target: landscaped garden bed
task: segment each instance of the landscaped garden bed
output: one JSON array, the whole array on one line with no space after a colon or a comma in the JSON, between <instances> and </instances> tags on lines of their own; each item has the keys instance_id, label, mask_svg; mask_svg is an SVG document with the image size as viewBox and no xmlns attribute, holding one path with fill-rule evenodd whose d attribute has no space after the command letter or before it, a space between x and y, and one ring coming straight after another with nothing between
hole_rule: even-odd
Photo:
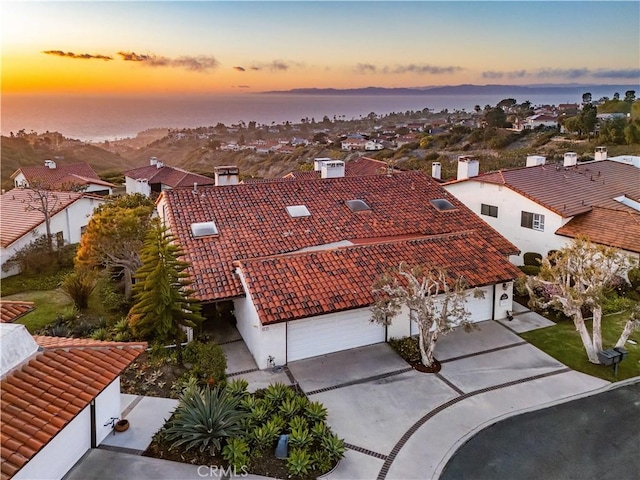
<instances>
[{"instance_id":1,"label":"landscaped garden bed","mask_svg":"<svg viewBox=\"0 0 640 480\"><path fill-rule=\"evenodd\" d=\"M238 474L245 472L276 478L305 480L314 479L331 470L344 455L344 441L332 432L326 422L327 410L318 402L312 402L291 387L278 383L252 393L247 392L247 382L241 378L222 385L201 387L192 381L181 393L179 406L167 423L155 436L144 455L192 464L231 468ZM288 435L288 458L276 458L275 451L281 435Z\"/></svg>"},{"instance_id":2,"label":"landscaped garden bed","mask_svg":"<svg viewBox=\"0 0 640 480\"><path fill-rule=\"evenodd\" d=\"M389 340L390 346L410 365L416 370L425 373L438 373L441 369L441 364L435 357L432 366L426 366L422 363L419 345L419 337L415 335L402 338L393 338Z\"/></svg>"}]
</instances>

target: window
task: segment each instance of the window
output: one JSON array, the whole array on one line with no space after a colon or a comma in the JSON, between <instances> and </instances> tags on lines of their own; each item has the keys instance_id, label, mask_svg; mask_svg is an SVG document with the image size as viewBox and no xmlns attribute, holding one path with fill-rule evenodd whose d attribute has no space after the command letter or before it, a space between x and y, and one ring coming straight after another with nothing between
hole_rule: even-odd
<instances>
[{"instance_id":1,"label":"window","mask_svg":"<svg viewBox=\"0 0 640 480\"><path fill-rule=\"evenodd\" d=\"M445 199L434 199L429 202L439 211L443 211L455 209L455 207L452 203Z\"/></svg>"},{"instance_id":2,"label":"window","mask_svg":"<svg viewBox=\"0 0 640 480\"><path fill-rule=\"evenodd\" d=\"M217 228L214 222L210 221L211 222L203 222L195 223L191 224L192 233L194 237L199 237L213 235L217 235L218 233Z\"/></svg>"},{"instance_id":3,"label":"window","mask_svg":"<svg viewBox=\"0 0 640 480\"><path fill-rule=\"evenodd\" d=\"M496 206L489 205L485 204L481 204L481 214L484 215L493 217L497 218L498 216L498 207Z\"/></svg>"},{"instance_id":4,"label":"window","mask_svg":"<svg viewBox=\"0 0 640 480\"><path fill-rule=\"evenodd\" d=\"M356 199L354 200L348 200L345 202L349 209L353 212L355 212L371 210L371 208L364 200Z\"/></svg>"},{"instance_id":5,"label":"window","mask_svg":"<svg viewBox=\"0 0 640 480\"><path fill-rule=\"evenodd\" d=\"M293 218L310 216L311 214L308 209L305 205L295 205L293 206L287 206L286 209L289 215Z\"/></svg>"},{"instance_id":6,"label":"window","mask_svg":"<svg viewBox=\"0 0 640 480\"><path fill-rule=\"evenodd\" d=\"M532 229L540 231L544 231L544 215L527 212L521 211L521 226L523 227Z\"/></svg>"}]
</instances>

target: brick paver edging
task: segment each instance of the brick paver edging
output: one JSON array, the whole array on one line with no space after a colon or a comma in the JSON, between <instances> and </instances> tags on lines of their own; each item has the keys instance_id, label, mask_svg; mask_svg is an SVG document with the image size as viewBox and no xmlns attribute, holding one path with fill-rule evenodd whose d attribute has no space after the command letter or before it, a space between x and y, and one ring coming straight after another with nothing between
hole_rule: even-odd
<instances>
[{"instance_id":1,"label":"brick paver edging","mask_svg":"<svg viewBox=\"0 0 640 480\"><path fill-rule=\"evenodd\" d=\"M377 480L385 480L391 466L400 451L414 433L430 419L447 408L468 398L481 394L524 383L531 381L573 371L569 368L563 368L558 370L516 380L466 393L440 405L429 412L409 428L393 448L387 457L377 477Z\"/></svg>"}]
</instances>

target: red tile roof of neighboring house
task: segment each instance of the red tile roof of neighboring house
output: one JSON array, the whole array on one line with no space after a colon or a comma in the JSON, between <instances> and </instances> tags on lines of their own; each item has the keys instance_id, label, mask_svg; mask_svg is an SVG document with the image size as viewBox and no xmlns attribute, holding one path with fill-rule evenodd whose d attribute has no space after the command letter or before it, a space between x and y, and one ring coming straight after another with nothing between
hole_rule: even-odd
<instances>
[{"instance_id":1,"label":"red tile roof of neighboring house","mask_svg":"<svg viewBox=\"0 0 640 480\"><path fill-rule=\"evenodd\" d=\"M483 174L463 181L472 181L492 183L506 186L565 218L590 211L592 207L599 206L617 210L628 211L632 209L615 201L614 198L623 195L636 200L640 199L640 168L613 161L606 161L589 162L570 167L550 164L506 170Z\"/></svg>"},{"instance_id":2,"label":"red tile roof of neighboring house","mask_svg":"<svg viewBox=\"0 0 640 480\"><path fill-rule=\"evenodd\" d=\"M101 180L90 165L86 163L75 163L77 164L57 165L54 169L43 165L22 167L11 175L12 180L21 172L25 177L28 183L32 185L37 182L48 188L64 190L72 189L78 186L84 186L90 184L95 184L107 187L115 187L111 183Z\"/></svg>"},{"instance_id":3,"label":"red tile roof of neighboring house","mask_svg":"<svg viewBox=\"0 0 640 480\"><path fill-rule=\"evenodd\" d=\"M7 247L45 221L44 216L40 211L27 208L31 205L42 208L40 202L32 190L20 188L16 188L0 195L0 243L2 247ZM49 200L50 209L50 216L52 217L83 197L88 195L77 192L67 192L43 191Z\"/></svg>"},{"instance_id":4,"label":"red tile roof of neighboring house","mask_svg":"<svg viewBox=\"0 0 640 480\"><path fill-rule=\"evenodd\" d=\"M599 207L595 207L591 211L573 218L566 224L557 230L556 234L574 238L581 236L586 236L593 242L630 251L640 253L640 212L616 210Z\"/></svg>"},{"instance_id":5,"label":"red tile roof of neighboring house","mask_svg":"<svg viewBox=\"0 0 640 480\"><path fill-rule=\"evenodd\" d=\"M1 457L1 479L6 480L12 477L112 382L146 349L146 343L132 343L114 347L111 342L92 341L88 342L77 342L78 339L68 339L77 345L68 345L63 348L45 347L44 351L36 354L25 364L13 370L1 381L0 388ZM37 337L37 341L47 343L43 337Z\"/></svg>"},{"instance_id":6,"label":"red tile roof of neighboring house","mask_svg":"<svg viewBox=\"0 0 640 480\"><path fill-rule=\"evenodd\" d=\"M237 276L233 272L233 261L289 253L306 248L348 240L414 235L427 236L475 230L504 255L515 253L519 250L429 177L421 172L405 172L396 174L298 181L266 182L220 187L204 187L197 196L186 190L169 190L164 192L159 200L166 199L169 226L186 252L197 298L202 301L214 301L243 295L243 288ZM191 231L191 223L215 221L219 235L194 238ZM312 215L305 217L293 218L287 213L286 206L306 205ZM353 212L345 205L346 200L362 199L372 208L368 211ZM441 212L431 204L429 199L448 199L456 208Z\"/></svg>"},{"instance_id":7,"label":"red tile roof of neighboring house","mask_svg":"<svg viewBox=\"0 0 640 480\"><path fill-rule=\"evenodd\" d=\"M214 185L216 181L212 178L190 172L177 168L167 166L163 166L159 168L155 165L149 165L142 167L125 171L124 176L135 179L146 179L149 184L159 184L166 185L172 188L186 187L193 186L194 182L199 185Z\"/></svg>"},{"instance_id":8,"label":"red tile roof of neighboring house","mask_svg":"<svg viewBox=\"0 0 640 480\"><path fill-rule=\"evenodd\" d=\"M374 301L371 289L376 280L384 273L399 266L403 262L412 265L429 265L443 267L454 277L464 276L470 287L475 287L510 281L521 275L521 271L479 235L472 232L355 246L262 258L242 260L235 263L240 269L262 324L276 323L371 305Z\"/></svg>"},{"instance_id":9,"label":"red tile roof of neighboring house","mask_svg":"<svg viewBox=\"0 0 640 480\"><path fill-rule=\"evenodd\" d=\"M0 303L0 323L11 323L20 317L33 310L35 307L33 302L19 301L12 301L2 300Z\"/></svg>"}]
</instances>

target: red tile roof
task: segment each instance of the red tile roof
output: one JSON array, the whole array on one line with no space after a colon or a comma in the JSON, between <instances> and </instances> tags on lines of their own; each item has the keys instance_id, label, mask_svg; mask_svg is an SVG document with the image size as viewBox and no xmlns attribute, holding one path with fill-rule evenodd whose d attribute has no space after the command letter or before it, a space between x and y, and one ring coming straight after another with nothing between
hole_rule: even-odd
<instances>
[{"instance_id":1,"label":"red tile roof","mask_svg":"<svg viewBox=\"0 0 640 480\"><path fill-rule=\"evenodd\" d=\"M192 187L195 182L199 185L215 185L215 179L186 171L181 169L167 166L158 167L154 165L150 165L126 171L124 174L127 177L135 179L146 179L149 184L159 184L166 185L172 188L187 187Z\"/></svg>"},{"instance_id":2,"label":"red tile roof","mask_svg":"<svg viewBox=\"0 0 640 480\"><path fill-rule=\"evenodd\" d=\"M44 215L39 211L26 209L30 205L41 205L30 189L16 188L0 195L0 244L5 248L38 226L44 223ZM60 192L51 191L43 192L49 200L49 205L56 205L49 211L52 217L83 197L83 193L75 192Z\"/></svg>"},{"instance_id":3,"label":"red tile roof","mask_svg":"<svg viewBox=\"0 0 640 480\"><path fill-rule=\"evenodd\" d=\"M591 211L573 218L566 224L557 230L556 234L574 238L582 235L586 236L593 242L634 252L640 253L640 213L631 211L614 210L609 208L595 207Z\"/></svg>"},{"instance_id":4,"label":"red tile roof","mask_svg":"<svg viewBox=\"0 0 640 480\"><path fill-rule=\"evenodd\" d=\"M242 260L235 263L240 269L262 324L276 323L339 311L370 306L374 300L370 290L381 274L398 267L402 261L410 265L435 265L445 268L453 277L464 276L471 288L509 281L519 276L522 272L477 233L464 232L424 238L337 248L335 249L254 259Z\"/></svg>"},{"instance_id":5,"label":"red tile roof","mask_svg":"<svg viewBox=\"0 0 640 480\"><path fill-rule=\"evenodd\" d=\"M57 165L55 169L43 165L22 167L10 176L13 180L21 171L30 185L37 181L48 188L53 188L65 190L78 185L82 186L90 183L101 185L108 187L115 187L110 183L102 181L89 164L85 163L75 163L77 164Z\"/></svg>"},{"instance_id":6,"label":"red tile roof","mask_svg":"<svg viewBox=\"0 0 640 480\"><path fill-rule=\"evenodd\" d=\"M12 301L2 300L0 303L0 323L11 323L20 317L33 310L35 307L33 302L19 301Z\"/></svg>"},{"instance_id":7,"label":"red tile roof","mask_svg":"<svg viewBox=\"0 0 640 480\"><path fill-rule=\"evenodd\" d=\"M178 241L184 248L189 262L197 298L202 301L214 301L243 295L244 291L238 278L233 272L233 261L290 253L306 248L348 240L414 235L425 236L438 235L475 230L504 255L515 253L519 250L429 177L421 172L406 172L397 174L299 181L269 182L220 187L204 187L197 196L187 190L169 190L164 192L158 201L166 200L168 221ZM212 221L216 223L219 235L194 238L191 232L191 223ZM371 207L370 211L353 213L345 204L345 200L362 199ZM285 208L294 205L306 205L312 215L305 217L291 218ZM429 199L447 198L457 208L441 212L433 207Z\"/></svg>"},{"instance_id":8,"label":"red tile roof","mask_svg":"<svg viewBox=\"0 0 640 480\"><path fill-rule=\"evenodd\" d=\"M513 169L479 175L465 181L487 182L506 186L565 218L587 212L594 206L604 207L616 210L628 211L633 210L616 202L614 198L623 195L633 199L640 199L640 168L613 161L601 161L584 163L571 167L551 164Z\"/></svg>"},{"instance_id":9,"label":"red tile roof","mask_svg":"<svg viewBox=\"0 0 640 480\"><path fill-rule=\"evenodd\" d=\"M7 480L13 476L98 395L119 376L124 369L144 351L146 343L133 343L114 347L111 342L92 341L77 348L71 345L66 348L46 348L32 357L27 364L10 372L0 383L0 401L1 405L0 420L2 430L0 435L1 453L1 480ZM39 343L45 337L38 337Z\"/></svg>"}]
</instances>

